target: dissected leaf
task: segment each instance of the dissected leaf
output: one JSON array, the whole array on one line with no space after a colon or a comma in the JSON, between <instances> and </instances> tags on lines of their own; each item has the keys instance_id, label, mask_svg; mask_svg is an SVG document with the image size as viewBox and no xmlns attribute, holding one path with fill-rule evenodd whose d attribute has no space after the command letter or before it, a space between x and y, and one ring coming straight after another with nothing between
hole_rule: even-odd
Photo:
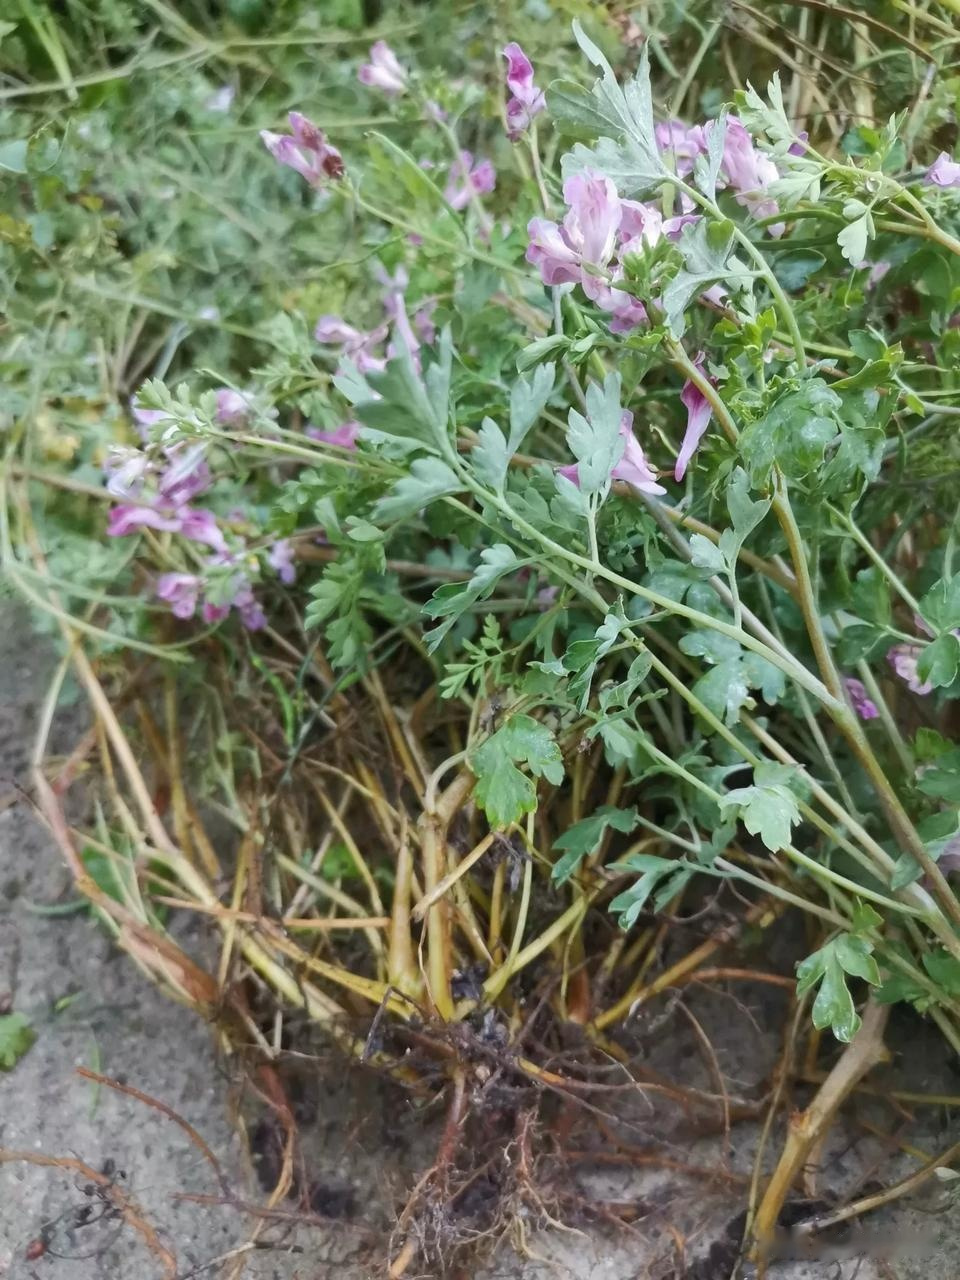
<instances>
[{"instance_id":1,"label":"dissected leaf","mask_svg":"<svg viewBox=\"0 0 960 1280\"><path fill-rule=\"evenodd\" d=\"M557 883L563 883L571 877L584 859L593 855L600 846L607 830L611 829L627 834L635 828L637 820L636 808L624 809L605 805L599 807L594 813L574 825L554 841L554 849L563 853L552 869L552 879Z\"/></svg>"}]
</instances>

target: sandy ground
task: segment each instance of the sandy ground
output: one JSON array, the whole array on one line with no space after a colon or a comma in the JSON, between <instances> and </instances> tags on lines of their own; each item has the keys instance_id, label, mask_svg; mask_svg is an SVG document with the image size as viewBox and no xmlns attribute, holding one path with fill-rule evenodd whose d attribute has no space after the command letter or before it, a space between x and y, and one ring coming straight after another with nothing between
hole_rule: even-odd
<instances>
[{"instance_id":1,"label":"sandy ground","mask_svg":"<svg viewBox=\"0 0 960 1280\"><path fill-rule=\"evenodd\" d=\"M328 1220L291 1232L282 1222L261 1223L260 1248L249 1248L255 1220L233 1205L198 1205L182 1195L224 1196L206 1159L180 1127L153 1108L77 1077L76 1066L90 1067L158 1098L196 1128L221 1162L230 1197L260 1204L264 1198L233 1117L237 1090L232 1065L217 1055L213 1034L192 1013L166 1000L112 944L86 911L50 917L34 908L71 902L69 876L27 803L15 802L25 771L34 719L53 662L50 646L32 635L23 614L0 601L0 997L30 1018L38 1040L12 1072L0 1074L0 1148L37 1155L69 1157L108 1177L107 1189L92 1187L89 1174L15 1160L0 1164L0 1275L6 1280L135 1280L236 1276L241 1259L251 1280L355 1280L382 1275L382 1237L436 1140L440 1118L342 1063L305 1065L298 1104L317 1213ZM630 1231L579 1221L576 1230L538 1230L531 1217L524 1259L505 1242L483 1268L469 1265L455 1274L493 1280L727 1280L728 1273L708 1252L744 1200L731 1179L750 1171L757 1127L735 1127L730 1141L669 1137L672 1120L647 1098L625 1125L667 1135L663 1152L724 1176L693 1182L666 1168L577 1166L561 1189L592 1201L638 1206ZM849 1256L860 1246L876 1256L879 1246L861 1234L846 1247L846 1256L777 1265L770 1274L782 1280L955 1280L960 1273L960 1224L956 1207L932 1216L929 1195L918 1206L874 1216L865 1230L892 1233L900 1245L888 1259ZM870 1179L886 1185L918 1166L865 1133L872 1122L894 1133L892 1113L867 1099L854 1124L838 1132L823 1160L819 1181L825 1193L861 1195ZM763 992L744 1016L717 1000L697 1005L697 1016L718 1048L719 1065L733 1088L747 1095L777 1052L776 1038L765 1031ZM899 1054L884 1083L945 1094L960 1093L960 1078L937 1037L910 1017L897 1026ZM662 1073L685 1073L698 1052L688 1024L670 1020L650 1037L648 1064ZM960 1138L956 1109L920 1107L903 1138L932 1155ZM683 1230L690 1245L686 1264L671 1263L673 1223ZM407 1275L440 1276L440 1266L427 1260ZM108 1211L112 1205L129 1203L128 1222ZM169 1249L176 1261L165 1264L160 1250Z\"/></svg>"}]
</instances>

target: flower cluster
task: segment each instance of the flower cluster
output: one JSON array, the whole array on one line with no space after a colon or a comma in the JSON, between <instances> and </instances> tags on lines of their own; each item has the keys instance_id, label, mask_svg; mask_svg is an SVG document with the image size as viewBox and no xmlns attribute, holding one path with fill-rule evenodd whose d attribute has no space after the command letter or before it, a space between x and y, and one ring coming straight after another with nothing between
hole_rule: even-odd
<instances>
[{"instance_id":1,"label":"flower cluster","mask_svg":"<svg viewBox=\"0 0 960 1280\"><path fill-rule=\"evenodd\" d=\"M197 573L169 572L158 577L155 595L169 605L175 617L192 618L200 606L203 619L210 624L222 620L235 608L247 629L258 630L267 623L261 606L254 596L250 573L258 570L259 561L237 534L228 539L214 512L193 502L211 487L212 477L206 457L207 444L178 441L151 450L148 443L151 430L169 419L165 411L132 407L135 423L144 442L144 448L116 447L110 450L104 465L107 492L120 501L108 512L107 535L114 537L130 536L146 529L176 534L194 545L193 557L200 562ZM246 422L252 408L249 398L228 387L217 391L217 421L224 427ZM263 560L286 583L293 581L292 547L282 539L265 550ZM205 558L199 548L208 548Z\"/></svg>"},{"instance_id":2,"label":"flower cluster","mask_svg":"<svg viewBox=\"0 0 960 1280\"><path fill-rule=\"evenodd\" d=\"M339 348L341 360L350 360L360 373L379 372L386 368L387 361L406 349L416 367L420 366L420 349L422 344L429 346L435 341L436 331L432 318L436 305L436 299L425 299L418 304L411 319L405 298L410 279L402 264L392 276L379 267L376 275L383 288L382 298L385 320L371 330L360 330L335 315L323 315L317 322L314 333L316 340L321 344Z\"/></svg>"}]
</instances>

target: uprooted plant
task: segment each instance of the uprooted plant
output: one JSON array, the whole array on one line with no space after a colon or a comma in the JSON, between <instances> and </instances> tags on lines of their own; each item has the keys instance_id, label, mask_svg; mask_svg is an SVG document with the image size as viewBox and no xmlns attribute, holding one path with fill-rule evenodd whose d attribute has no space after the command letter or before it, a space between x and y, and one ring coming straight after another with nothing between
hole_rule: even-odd
<instances>
[{"instance_id":1,"label":"uprooted plant","mask_svg":"<svg viewBox=\"0 0 960 1280\"><path fill-rule=\"evenodd\" d=\"M98 719L53 785L37 776L75 876L134 956L176 991L271 1050L237 975L319 1023L347 1049L422 1088L425 1076L405 1037L434 1046L433 1076L453 1083L445 1165L468 1108L465 1077L487 1079L497 1057L538 1090L571 1088L531 1010L580 1027L585 1050L625 1061L619 1030L640 1004L696 975L743 923L765 930L789 908L812 919L821 944L797 965L797 998L812 996L811 1021L849 1046L791 1141L754 1221L757 1238L769 1236L797 1171L853 1084L882 1054L883 1006L905 1000L927 1015L960 1050L960 904L949 879L960 851L954 700L960 691L960 579L950 437L960 331L950 322L960 282L960 168L947 154L917 167L901 136L904 120L853 129L844 152L795 130L775 77L764 96L749 88L702 124L655 119L647 58L623 85L579 26L576 41L600 75L592 88L560 79L543 92L522 49L508 44L504 118L516 161L510 173L466 151L472 96L416 76L380 41L360 80L395 101L400 132L371 134L365 155L340 148L296 111L289 135L263 134L267 150L309 184L317 216L354 239L345 317L282 315L269 326L270 359L244 386L147 381L134 402L139 443L115 448L107 462L108 535L123 542L131 596L64 608L75 588L44 575L44 549L31 524L27 467L10 468L3 533L10 573L62 621L74 661ZM665 922L735 892L742 918L652 977ZM171 907L213 916L224 939L218 974L201 972L163 932ZM96 827L77 840L57 799L91 754L100 756ZM200 819L207 805L235 828L236 850L214 847ZM400 1275L417 1247L413 1228L393 1262Z\"/></svg>"}]
</instances>

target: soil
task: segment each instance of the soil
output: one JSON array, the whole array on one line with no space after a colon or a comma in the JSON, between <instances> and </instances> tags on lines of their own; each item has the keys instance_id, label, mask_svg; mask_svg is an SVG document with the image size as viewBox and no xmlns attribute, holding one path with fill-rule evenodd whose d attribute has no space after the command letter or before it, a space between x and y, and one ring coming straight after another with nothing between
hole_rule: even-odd
<instances>
[{"instance_id":1,"label":"soil","mask_svg":"<svg viewBox=\"0 0 960 1280\"><path fill-rule=\"evenodd\" d=\"M75 900L67 871L23 794L33 728L56 652L7 601L0 624L0 1001L29 1017L38 1039L11 1072L0 1072L0 1150L73 1158L100 1176L16 1159L0 1164L0 1275L6 1280L150 1280L155 1277L249 1277L253 1280L364 1280L385 1274L386 1242L419 1174L433 1162L445 1123L441 1109L326 1051L292 1054L281 1067L304 1143L295 1178L299 1199L279 1202L271 1219L252 1215L277 1177L283 1136L271 1111L254 1105L251 1081L196 1015L163 997ZM602 1107L605 1138L558 1102L538 1147L548 1154L526 1169L529 1112L491 1028L477 1027L474 1050L491 1063L486 1106L461 1136L461 1152L486 1155L453 1199L418 1217L423 1247L406 1275L507 1280L727 1280L736 1264L746 1192L761 1124L760 1091L780 1048L784 994L756 984L689 991L681 1005L669 996L623 1032L652 1086L609 1094ZM960 1073L934 1030L909 1012L892 1021L886 1042L898 1048L893 1063L870 1079L887 1097L862 1093L820 1157L809 1202L790 1207L796 1219L890 1184L918 1167L898 1142L932 1155L960 1139L957 1107L890 1101L890 1090L960 1095ZM776 1280L956 1280L960 1245L958 1213L935 1182L907 1202L877 1213L807 1256L784 1224L784 1259L769 1268ZM687 1115L668 1095L671 1081L714 1093L720 1072L735 1119L729 1130ZM156 1098L198 1131L222 1168L220 1181L203 1152L179 1124L156 1108L77 1075L76 1067L90 1068ZM464 1240L491 1232L483 1264L461 1252L445 1271L434 1247L454 1233ZM59 713L65 743L84 715L78 704ZM492 1208L507 1202L510 1213L493 1224ZM714 1048L715 1060L703 1053L703 1034Z\"/></svg>"}]
</instances>

